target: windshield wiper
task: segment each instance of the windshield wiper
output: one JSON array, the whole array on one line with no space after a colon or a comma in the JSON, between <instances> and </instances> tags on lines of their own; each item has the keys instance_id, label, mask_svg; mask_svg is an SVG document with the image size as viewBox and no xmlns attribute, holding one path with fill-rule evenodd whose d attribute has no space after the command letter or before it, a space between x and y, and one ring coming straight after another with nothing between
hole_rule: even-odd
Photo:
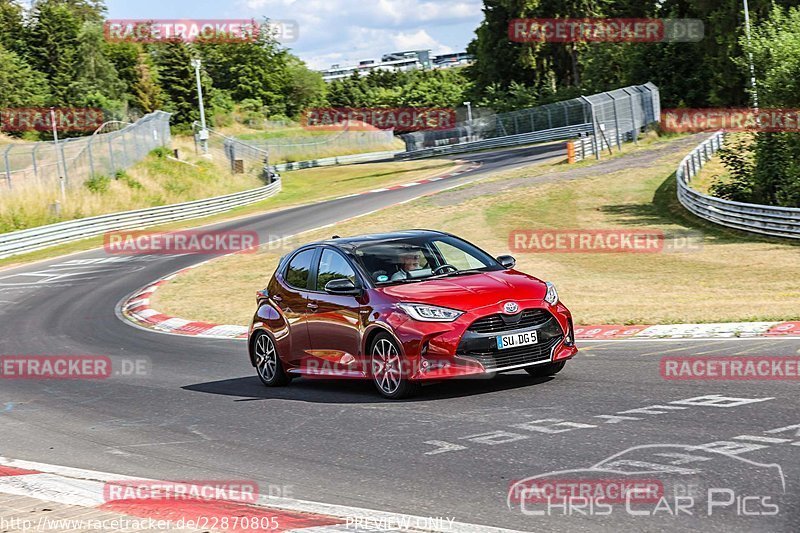
<instances>
[{"instance_id":1,"label":"windshield wiper","mask_svg":"<svg viewBox=\"0 0 800 533\"><path fill-rule=\"evenodd\" d=\"M481 271L474 269L467 269L465 270L460 270L441 274L427 278L425 279L435 279L440 278L453 277L463 275L474 274L481 273Z\"/></svg>"}]
</instances>

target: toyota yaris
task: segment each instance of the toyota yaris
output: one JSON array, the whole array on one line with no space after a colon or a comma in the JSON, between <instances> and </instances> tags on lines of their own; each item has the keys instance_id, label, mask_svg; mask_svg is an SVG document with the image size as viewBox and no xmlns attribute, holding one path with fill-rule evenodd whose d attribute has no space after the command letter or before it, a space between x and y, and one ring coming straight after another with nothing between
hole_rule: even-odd
<instances>
[{"instance_id":1,"label":"toyota yaris","mask_svg":"<svg viewBox=\"0 0 800 533\"><path fill-rule=\"evenodd\" d=\"M559 300L554 285L513 269L516 261L510 256L494 257L458 237L438 231L414 230L401 232L332 239L304 245L282 258L266 289L258 291L256 311L249 332L249 355L260 379L266 386L282 386L297 376L370 379L383 396L395 399L411 395L424 382L523 369L535 377L557 374L576 353L571 313Z\"/></svg>"}]
</instances>

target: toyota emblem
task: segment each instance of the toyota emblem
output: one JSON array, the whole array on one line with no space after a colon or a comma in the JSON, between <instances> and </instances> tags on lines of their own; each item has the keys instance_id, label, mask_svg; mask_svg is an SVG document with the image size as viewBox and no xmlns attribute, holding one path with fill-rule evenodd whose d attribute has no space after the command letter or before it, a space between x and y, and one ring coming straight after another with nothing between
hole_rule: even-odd
<instances>
[{"instance_id":1,"label":"toyota emblem","mask_svg":"<svg viewBox=\"0 0 800 533\"><path fill-rule=\"evenodd\" d=\"M515 302L507 302L506 304L505 302L503 309L506 314L513 314L518 312L519 310L519 305Z\"/></svg>"}]
</instances>

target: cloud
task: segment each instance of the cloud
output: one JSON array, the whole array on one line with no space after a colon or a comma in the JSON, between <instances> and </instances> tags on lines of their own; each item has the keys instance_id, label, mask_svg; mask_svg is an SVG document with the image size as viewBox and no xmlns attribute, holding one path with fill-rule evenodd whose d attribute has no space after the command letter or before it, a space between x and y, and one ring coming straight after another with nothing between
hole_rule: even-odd
<instances>
[{"instance_id":1,"label":"cloud","mask_svg":"<svg viewBox=\"0 0 800 533\"><path fill-rule=\"evenodd\" d=\"M264 17L295 20L299 25L299 40L288 45L313 68L325 68L334 63L350 64L362 59L379 59L382 54L395 51L414 49L430 49L435 53L447 53L465 48L482 17L482 0L239 0L238 4L243 17Z\"/></svg>"}]
</instances>

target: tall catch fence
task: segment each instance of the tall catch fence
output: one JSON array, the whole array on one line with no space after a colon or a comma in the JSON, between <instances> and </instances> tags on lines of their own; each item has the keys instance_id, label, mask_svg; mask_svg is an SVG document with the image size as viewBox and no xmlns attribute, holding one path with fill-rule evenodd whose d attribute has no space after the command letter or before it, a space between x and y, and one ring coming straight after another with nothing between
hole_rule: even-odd
<instances>
[{"instance_id":1,"label":"tall catch fence","mask_svg":"<svg viewBox=\"0 0 800 533\"><path fill-rule=\"evenodd\" d=\"M105 125L91 136L61 139L57 142L13 143L0 146L0 196L6 191L34 187L72 187L81 185L87 180L96 176L112 176L117 172L128 168L141 161L152 149L170 144L169 113L157 111L144 116L133 124L113 122Z\"/></svg>"},{"instance_id":2,"label":"tall catch fence","mask_svg":"<svg viewBox=\"0 0 800 533\"><path fill-rule=\"evenodd\" d=\"M273 138L267 139L249 139L244 142L269 152L270 159L273 164L294 162L361 153L389 150L393 148L395 140L393 130L359 130L347 129L338 133Z\"/></svg>"},{"instance_id":3,"label":"tall catch fence","mask_svg":"<svg viewBox=\"0 0 800 533\"><path fill-rule=\"evenodd\" d=\"M592 152L599 155L600 151L615 146L619 147L626 140L636 140L640 131L650 124L658 121L661 113L659 89L653 84L649 83L516 111L480 117L458 123L453 129L422 131L402 135L408 152L486 141L497 138L517 136L523 141L533 137L528 134L550 130L559 131L563 138L577 137L588 134L593 145Z\"/></svg>"}]
</instances>

